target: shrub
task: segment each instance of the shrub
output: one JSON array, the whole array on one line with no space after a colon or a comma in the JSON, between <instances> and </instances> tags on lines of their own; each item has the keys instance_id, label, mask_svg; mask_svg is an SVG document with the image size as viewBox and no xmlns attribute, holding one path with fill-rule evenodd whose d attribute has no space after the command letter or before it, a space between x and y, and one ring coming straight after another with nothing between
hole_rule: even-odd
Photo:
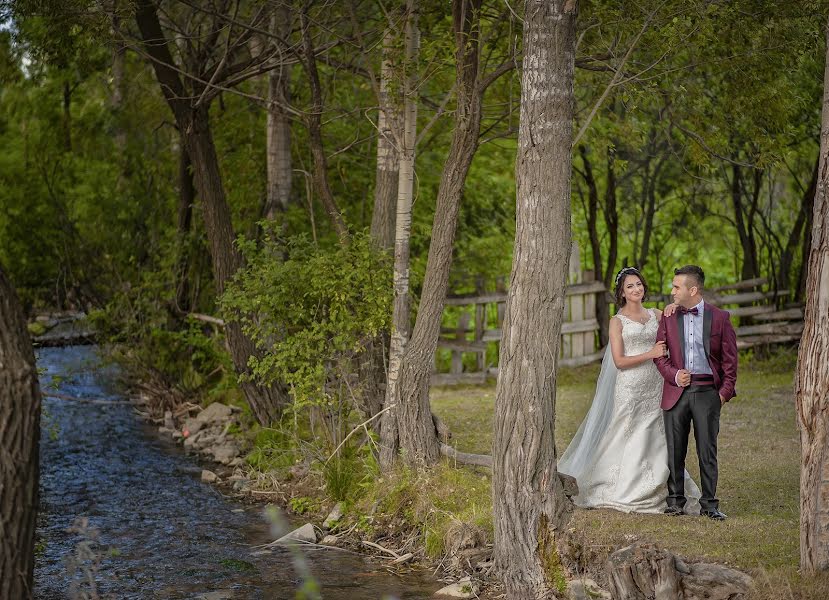
<instances>
[{"instance_id":1,"label":"shrub","mask_svg":"<svg viewBox=\"0 0 829 600\"><path fill-rule=\"evenodd\" d=\"M310 406L331 407L340 403L344 396L360 392L354 388L355 361L371 341L389 328L392 296L391 268L388 255L374 250L367 235L356 234L349 244L324 249L304 236L281 239L267 233L262 244L243 239L238 244L248 264L238 273L221 298L222 314L227 321L237 320L262 354L251 358L252 376L266 384L277 380L287 384L292 391L295 411Z\"/></svg>"}]
</instances>

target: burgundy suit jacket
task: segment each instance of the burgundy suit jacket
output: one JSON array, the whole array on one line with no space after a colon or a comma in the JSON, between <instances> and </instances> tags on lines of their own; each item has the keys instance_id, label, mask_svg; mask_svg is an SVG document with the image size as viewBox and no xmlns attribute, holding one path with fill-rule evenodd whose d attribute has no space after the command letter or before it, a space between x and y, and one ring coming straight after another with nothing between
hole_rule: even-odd
<instances>
[{"instance_id":1,"label":"burgundy suit jacket","mask_svg":"<svg viewBox=\"0 0 829 600\"><path fill-rule=\"evenodd\" d=\"M729 317L729 313L705 302L703 314L703 341L706 355L713 374L715 386L726 402L736 395L735 390L738 358L735 332ZM661 408L669 411L678 401L684 388L676 385L676 373L685 367L684 315L677 311L670 317L662 317L658 326L657 341L665 341L669 355L653 359L664 380Z\"/></svg>"}]
</instances>

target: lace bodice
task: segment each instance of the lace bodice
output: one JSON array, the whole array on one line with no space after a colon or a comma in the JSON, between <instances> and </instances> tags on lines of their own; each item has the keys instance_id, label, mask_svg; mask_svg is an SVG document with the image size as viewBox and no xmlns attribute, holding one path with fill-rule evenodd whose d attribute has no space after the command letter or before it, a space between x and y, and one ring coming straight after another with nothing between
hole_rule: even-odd
<instances>
[{"instance_id":1,"label":"lace bodice","mask_svg":"<svg viewBox=\"0 0 829 600\"><path fill-rule=\"evenodd\" d=\"M654 414L660 411L659 400L661 396L662 378L652 360L647 360L637 366L620 370L617 377L617 400L632 404L635 409ZM658 326L658 320L651 308L650 312L650 319L644 324L620 314L615 315L623 322L622 335L624 346L624 355L630 356L644 353L651 349L655 343Z\"/></svg>"},{"instance_id":2,"label":"lace bodice","mask_svg":"<svg viewBox=\"0 0 829 600\"><path fill-rule=\"evenodd\" d=\"M652 348L655 342L658 325L658 321L654 312L652 308L649 311L650 316L649 320L643 324L635 320L631 319L620 313L616 315L622 323L622 336L624 344L624 352L625 356L637 355L646 352Z\"/></svg>"}]
</instances>

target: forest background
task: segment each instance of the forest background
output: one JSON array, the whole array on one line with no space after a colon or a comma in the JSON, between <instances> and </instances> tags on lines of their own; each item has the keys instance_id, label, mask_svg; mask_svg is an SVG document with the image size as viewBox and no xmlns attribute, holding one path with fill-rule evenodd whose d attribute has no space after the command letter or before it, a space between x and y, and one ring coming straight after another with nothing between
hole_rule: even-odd
<instances>
[{"instance_id":1,"label":"forest background","mask_svg":"<svg viewBox=\"0 0 829 600\"><path fill-rule=\"evenodd\" d=\"M515 166L520 99L521 16L509 2L476 2L480 53L464 54L450 6L444 2L418 2L420 41L415 61L404 46L405 31L398 8L376 2L160 2L155 19L167 39L183 88L177 91L162 72L149 2L3 2L0 49L0 257L28 312L74 309L88 311L127 373L157 392L160 411L181 398L239 400L250 378L236 378L244 368L226 347L222 328L205 322L204 315L240 322L251 345L252 382L287 400L289 412L312 422L318 412L329 418L324 444L336 448L357 416L378 415L371 379L361 369L388 341L392 316L392 249L398 184L389 182L383 160L393 150L380 108L415 100L417 117L411 238L412 321L418 314L430 247L439 243L452 259L448 292L474 292L479 280L491 282L509 273L515 232ZM640 266L653 289L665 293L673 268L689 262L704 265L711 286L764 276L793 300L802 302L818 159L824 54L825 1L580 2L577 29L571 228L584 262L607 285L621 265ZM461 64L474 58L480 73L480 123L467 140L469 171L449 169L466 109ZM453 219L438 202L447 177L462 196L456 234L437 239L434 228ZM281 411L251 405L251 418L264 425L279 419ZM222 235L240 250L223 262ZM607 324L609 307L599 302L596 318ZM355 393L344 385L356 378L365 385Z\"/></svg>"}]
</instances>

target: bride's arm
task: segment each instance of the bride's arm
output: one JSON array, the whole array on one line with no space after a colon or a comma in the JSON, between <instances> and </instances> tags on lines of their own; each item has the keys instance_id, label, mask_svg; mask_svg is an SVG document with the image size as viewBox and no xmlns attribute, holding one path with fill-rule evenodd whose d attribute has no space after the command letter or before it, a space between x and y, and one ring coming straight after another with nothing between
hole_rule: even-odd
<instances>
[{"instance_id":1,"label":"bride's arm","mask_svg":"<svg viewBox=\"0 0 829 600\"><path fill-rule=\"evenodd\" d=\"M657 342L651 350L637 355L625 356L624 351L624 344L622 336L622 324L620 319L613 317L610 322L609 334L610 340L612 357L617 368L621 370L631 368L650 360L660 357L664 354L665 342Z\"/></svg>"}]
</instances>

